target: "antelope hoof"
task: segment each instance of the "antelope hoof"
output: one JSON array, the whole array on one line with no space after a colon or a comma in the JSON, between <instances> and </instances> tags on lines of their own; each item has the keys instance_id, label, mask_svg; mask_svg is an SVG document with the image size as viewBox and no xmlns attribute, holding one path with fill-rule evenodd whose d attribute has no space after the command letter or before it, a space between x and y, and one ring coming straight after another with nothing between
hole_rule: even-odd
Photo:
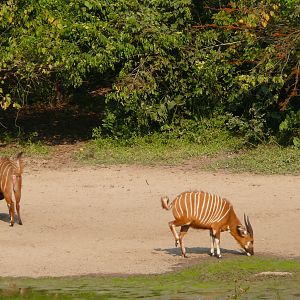
<instances>
[{"instance_id":1,"label":"antelope hoof","mask_svg":"<svg viewBox=\"0 0 300 300\"><path fill-rule=\"evenodd\" d=\"M209 254L211 257L215 256L215 253L210 252Z\"/></svg>"},{"instance_id":2,"label":"antelope hoof","mask_svg":"<svg viewBox=\"0 0 300 300\"><path fill-rule=\"evenodd\" d=\"M11 221L9 224L10 227L13 227L14 225L13 221L12 223Z\"/></svg>"},{"instance_id":3,"label":"antelope hoof","mask_svg":"<svg viewBox=\"0 0 300 300\"><path fill-rule=\"evenodd\" d=\"M217 254L216 256L219 260L220 259L222 258L221 254Z\"/></svg>"},{"instance_id":4,"label":"antelope hoof","mask_svg":"<svg viewBox=\"0 0 300 300\"><path fill-rule=\"evenodd\" d=\"M182 257L185 258L189 258L186 254L182 254Z\"/></svg>"},{"instance_id":5,"label":"antelope hoof","mask_svg":"<svg viewBox=\"0 0 300 300\"><path fill-rule=\"evenodd\" d=\"M20 219L19 224L19 225L23 225L22 221Z\"/></svg>"}]
</instances>

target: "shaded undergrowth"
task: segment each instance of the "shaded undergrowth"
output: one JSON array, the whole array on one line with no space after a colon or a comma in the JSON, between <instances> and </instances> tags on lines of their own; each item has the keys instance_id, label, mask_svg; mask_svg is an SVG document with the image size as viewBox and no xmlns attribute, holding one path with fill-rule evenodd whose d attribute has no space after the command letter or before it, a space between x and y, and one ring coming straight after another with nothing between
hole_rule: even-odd
<instances>
[{"instance_id":1,"label":"shaded undergrowth","mask_svg":"<svg viewBox=\"0 0 300 300\"><path fill-rule=\"evenodd\" d=\"M300 148L295 146L283 147L274 142L261 144L255 146L247 144L243 138L234 135L224 127L224 118L219 117L208 120L201 120L196 127L195 123L187 124L183 130L177 129L169 132L148 134L142 137L136 136L126 138L121 136L105 137L99 127L94 127L100 122L96 114L86 113L84 109L77 106L71 109L67 105L57 108L37 108L33 111L23 110L18 119L18 126L15 125L15 116L6 111L2 118L7 130L0 131L0 155L13 156L19 151L24 151L26 156L38 159L52 160L55 155L56 162L62 160L78 164L103 165L128 164L153 165L180 165L194 168L199 170L239 172L248 172L266 174L287 174L300 175Z\"/></svg>"}]
</instances>

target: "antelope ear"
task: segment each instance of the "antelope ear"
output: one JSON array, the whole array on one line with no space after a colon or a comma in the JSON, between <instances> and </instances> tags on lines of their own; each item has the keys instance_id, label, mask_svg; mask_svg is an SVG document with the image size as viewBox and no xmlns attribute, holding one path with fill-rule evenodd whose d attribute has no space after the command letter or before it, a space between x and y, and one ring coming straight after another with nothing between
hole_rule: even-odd
<instances>
[{"instance_id":1,"label":"antelope ear","mask_svg":"<svg viewBox=\"0 0 300 300\"><path fill-rule=\"evenodd\" d=\"M247 235L247 231L245 227L241 225L238 225L237 228L237 230L240 236L245 237Z\"/></svg>"}]
</instances>

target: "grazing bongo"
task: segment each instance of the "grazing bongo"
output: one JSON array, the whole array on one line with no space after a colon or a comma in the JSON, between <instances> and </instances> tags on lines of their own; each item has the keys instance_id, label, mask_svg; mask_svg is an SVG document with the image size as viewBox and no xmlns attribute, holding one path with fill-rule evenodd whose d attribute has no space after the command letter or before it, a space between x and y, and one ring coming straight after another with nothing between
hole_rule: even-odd
<instances>
[{"instance_id":1,"label":"grazing bongo","mask_svg":"<svg viewBox=\"0 0 300 300\"><path fill-rule=\"evenodd\" d=\"M14 213L15 213L12 193L13 191L16 203L16 209L18 217L19 223L22 226L22 222L20 214L20 203L21 195L22 177L23 169L22 152L20 152L15 160L10 159L6 158L0 158L0 200L5 199L9 210L10 220L9 226L14 226Z\"/></svg>"},{"instance_id":2,"label":"grazing bongo","mask_svg":"<svg viewBox=\"0 0 300 300\"><path fill-rule=\"evenodd\" d=\"M175 220L168 223L175 239L175 246L177 247L179 241L181 248L182 256L186 258L186 251L183 242L183 238L190 227L197 229L205 229L210 230L211 246L210 255L215 256L215 244L216 246L216 256L221 259L220 244L220 233L223 231L229 231L234 238L242 247L248 256L254 255L253 241L253 230L249 218L244 214L245 227L240 221L236 215L232 206L229 201L216 195L201 191L194 192L184 192L180 194L169 204L169 197L162 197L161 200L162 208L169 210L172 208L172 212ZM180 234L178 235L174 227L181 226Z\"/></svg>"}]
</instances>

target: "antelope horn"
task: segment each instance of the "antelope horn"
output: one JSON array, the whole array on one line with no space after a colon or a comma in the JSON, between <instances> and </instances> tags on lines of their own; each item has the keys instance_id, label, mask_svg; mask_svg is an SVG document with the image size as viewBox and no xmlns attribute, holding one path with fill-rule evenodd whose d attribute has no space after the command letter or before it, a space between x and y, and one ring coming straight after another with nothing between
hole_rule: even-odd
<instances>
[{"instance_id":1,"label":"antelope horn","mask_svg":"<svg viewBox=\"0 0 300 300\"><path fill-rule=\"evenodd\" d=\"M249 217L244 214L244 220L246 228L252 238L253 238L253 229L249 219Z\"/></svg>"},{"instance_id":2,"label":"antelope horn","mask_svg":"<svg viewBox=\"0 0 300 300\"><path fill-rule=\"evenodd\" d=\"M247 221L248 223L250 236L253 238L253 229L248 216L247 217Z\"/></svg>"}]
</instances>

